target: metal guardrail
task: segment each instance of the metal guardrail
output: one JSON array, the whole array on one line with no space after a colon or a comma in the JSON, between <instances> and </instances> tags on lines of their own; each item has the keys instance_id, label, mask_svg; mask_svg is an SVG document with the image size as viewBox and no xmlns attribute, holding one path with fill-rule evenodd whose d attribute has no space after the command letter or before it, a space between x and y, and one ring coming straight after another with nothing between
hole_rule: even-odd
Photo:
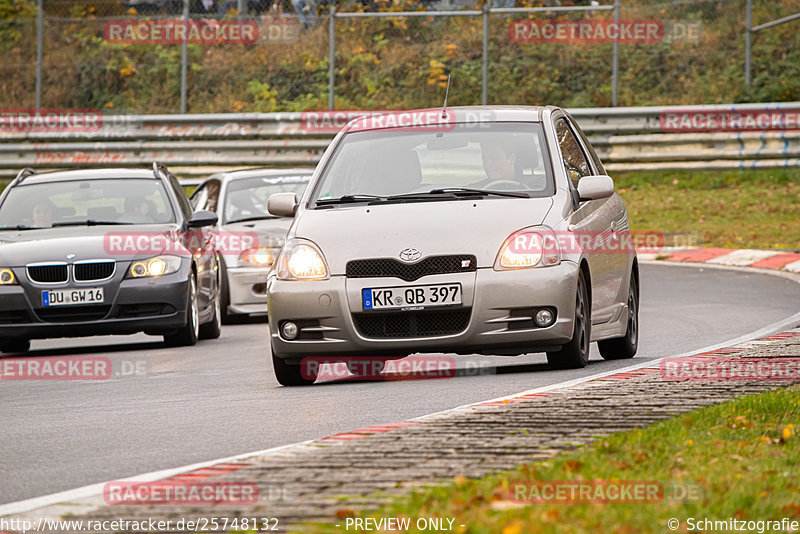
<instances>
[{"instance_id":1,"label":"metal guardrail","mask_svg":"<svg viewBox=\"0 0 800 534\"><path fill-rule=\"evenodd\" d=\"M0 130L0 177L11 177L22 167L30 166L39 169L81 167L149 165L154 159L166 163L179 175L198 177L217 170L253 166L314 165L334 134L306 127L304 113L245 114L181 115L105 115L94 131L50 131L32 132ZM666 112L703 113L731 112L752 113L765 110L785 110L800 111L800 103L771 103L704 106L615 108L585 108L569 110L586 132L610 171L630 171L650 169L722 169L742 167L800 166L800 123L787 130L704 133L663 133L662 117Z\"/></svg>"}]
</instances>

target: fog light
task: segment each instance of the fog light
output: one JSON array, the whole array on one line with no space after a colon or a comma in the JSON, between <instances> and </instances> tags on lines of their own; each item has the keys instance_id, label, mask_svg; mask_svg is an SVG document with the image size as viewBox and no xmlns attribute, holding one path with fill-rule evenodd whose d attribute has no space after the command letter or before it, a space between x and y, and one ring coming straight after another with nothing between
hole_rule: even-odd
<instances>
[{"instance_id":1,"label":"fog light","mask_svg":"<svg viewBox=\"0 0 800 534\"><path fill-rule=\"evenodd\" d=\"M551 325L554 321L554 315L552 311L548 309L539 309L535 314L534 319L537 326L542 327L546 327Z\"/></svg>"},{"instance_id":2,"label":"fog light","mask_svg":"<svg viewBox=\"0 0 800 534\"><path fill-rule=\"evenodd\" d=\"M0 269L0 285L9 285L15 283L15 278L12 270L8 269Z\"/></svg>"},{"instance_id":3,"label":"fog light","mask_svg":"<svg viewBox=\"0 0 800 534\"><path fill-rule=\"evenodd\" d=\"M284 338L288 340L292 340L296 338L298 334L298 328L296 324L292 322L288 321L282 325L281 329L281 333Z\"/></svg>"}]
</instances>

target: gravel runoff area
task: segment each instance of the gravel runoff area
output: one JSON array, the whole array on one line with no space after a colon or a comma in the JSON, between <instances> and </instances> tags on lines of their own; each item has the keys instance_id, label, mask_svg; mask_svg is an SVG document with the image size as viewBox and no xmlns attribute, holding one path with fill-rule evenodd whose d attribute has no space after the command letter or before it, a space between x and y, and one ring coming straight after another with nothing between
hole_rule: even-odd
<instances>
[{"instance_id":1,"label":"gravel runoff area","mask_svg":"<svg viewBox=\"0 0 800 534\"><path fill-rule=\"evenodd\" d=\"M798 382L797 366L800 362L800 327L787 332L682 359L693 367L670 367L665 360L647 363L632 371L611 373L593 380L471 405L407 422L362 429L198 469L159 481L163 484L223 485L227 483L258 487L258 497L252 504L187 505L119 504L109 505L110 494L74 500L29 511L14 518L68 518L72 520L172 520L191 519L207 522L209 518L278 518L278 530L295 529L300 522L319 521L341 523L348 510L376 508L394 495L409 492L412 488L449 482L456 476L479 477L557 455L612 433L637 428L702 407ZM738 368L738 381L713 376L706 380L675 380L713 363L719 369ZM776 369L794 368L793 377L751 377L756 369L774 374ZM198 434L185 439L203 439Z\"/></svg>"}]
</instances>

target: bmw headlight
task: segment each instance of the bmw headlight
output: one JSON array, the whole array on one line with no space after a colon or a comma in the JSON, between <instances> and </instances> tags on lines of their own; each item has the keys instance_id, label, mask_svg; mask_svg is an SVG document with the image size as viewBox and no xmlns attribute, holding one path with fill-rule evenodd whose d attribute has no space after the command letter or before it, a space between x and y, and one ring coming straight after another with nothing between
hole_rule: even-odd
<instances>
[{"instance_id":1,"label":"bmw headlight","mask_svg":"<svg viewBox=\"0 0 800 534\"><path fill-rule=\"evenodd\" d=\"M309 241L300 239L293 239L284 246L278 260L277 270L277 277L282 280L319 280L327 278L329 272L324 257L316 245Z\"/></svg>"},{"instance_id":2,"label":"bmw headlight","mask_svg":"<svg viewBox=\"0 0 800 534\"><path fill-rule=\"evenodd\" d=\"M0 268L0 285L14 285L18 284L15 276L12 270L8 268Z\"/></svg>"},{"instance_id":3,"label":"bmw headlight","mask_svg":"<svg viewBox=\"0 0 800 534\"><path fill-rule=\"evenodd\" d=\"M498 254L495 264L495 270L511 270L547 266L555 265L560 263L560 250L557 238L553 230L545 227L534 227L517 231L510 235L503 244Z\"/></svg>"},{"instance_id":4,"label":"bmw headlight","mask_svg":"<svg viewBox=\"0 0 800 534\"><path fill-rule=\"evenodd\" d=\"M272 266L280 249L276 248L259 247L245 250L239 256L239 265L245 267L253 267L268 268Z\"/></svg>"},{"instance_id":5,"label":"bmw headlight","mask_svg":"<svg viewBox=\"0 0 800 534\"><path fill-rule=\"evenodd\" d=\"M134 278L155 277L175 273L180 269L181 263L181 258L177 256L162 255L146 259L134 261L130 267L128 272L125 278Z\"/></svg>"}]
</instances>

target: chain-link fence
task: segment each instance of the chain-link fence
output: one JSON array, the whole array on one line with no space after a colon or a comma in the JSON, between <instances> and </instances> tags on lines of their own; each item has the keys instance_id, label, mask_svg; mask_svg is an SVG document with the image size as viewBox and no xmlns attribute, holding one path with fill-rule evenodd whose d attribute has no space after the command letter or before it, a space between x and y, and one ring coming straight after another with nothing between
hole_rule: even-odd
<instances>
[{"instance_id":1,"label":"chain-link fence","mask_svg":"<svg viewBox=\"0 0 800 534\"><path fill-rule=\"evenodd\" d=\"M342 0L337 6L306 0L0 0L0 108L55 108L90 109L121 113L194 113L296 111L314 109L378 109L440 106L445 78L452 74L451 104L553 104L570 107L621 106L800 100L800 20L792 20L752 34L751 84L746 85L745 66L748 3L753 27L800 13L800 0L494 0L490 6L481 0Z\"/></svg>"}]
</instances>

